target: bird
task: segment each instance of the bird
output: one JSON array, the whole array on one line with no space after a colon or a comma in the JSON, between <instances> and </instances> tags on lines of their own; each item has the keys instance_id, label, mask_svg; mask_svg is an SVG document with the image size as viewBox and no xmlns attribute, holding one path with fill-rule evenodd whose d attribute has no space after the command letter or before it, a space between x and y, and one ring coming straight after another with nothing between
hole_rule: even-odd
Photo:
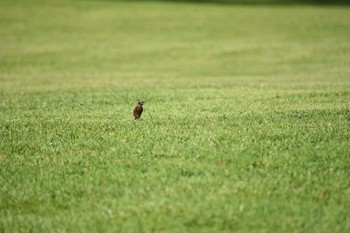
<instances>
[{"instance_id":1,"label":"bird","mask_svg":"<svg viewBox=\"0 0 350 233\"><path fill-rule=\"evenodd\" d=\"M144 101L139 101L136 105L133 111L134 120L139 120L141 116L143 111L143 107L142 107L144 103Z\"/></svg>"}]
</instances>

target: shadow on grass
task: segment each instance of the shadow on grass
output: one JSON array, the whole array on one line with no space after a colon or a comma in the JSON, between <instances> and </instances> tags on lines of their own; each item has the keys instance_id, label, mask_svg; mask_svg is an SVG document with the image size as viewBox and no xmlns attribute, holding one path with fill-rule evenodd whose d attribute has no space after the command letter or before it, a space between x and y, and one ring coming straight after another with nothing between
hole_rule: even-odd
<instances>
[{"instance_id":1,"label":"shadow on grass","mask_svg":"<svg viewBox=\"0 0 350 233\"><path fill-rule=\"evenodd\" d=\"M164 2L195 3L204 3L219 4L242 5L323 5L327 6L328 5L330 6L335 5L346 6L350 6L350 0L108 0L111 1L118 1L147 2L145 1L152 2Z\"/></svg>"}]
</instances>

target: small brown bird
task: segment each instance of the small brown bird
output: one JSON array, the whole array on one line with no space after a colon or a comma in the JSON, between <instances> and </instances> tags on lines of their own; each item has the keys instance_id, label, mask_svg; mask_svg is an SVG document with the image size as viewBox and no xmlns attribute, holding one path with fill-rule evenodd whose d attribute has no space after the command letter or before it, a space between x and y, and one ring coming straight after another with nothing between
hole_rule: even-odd
<instances>
[{"instance_id":1,"label":"small brown bird","mask_svg":"<svg viewBox=\"0 0 350 233\"><path fill-rule=\"evenodd\" d=\"M139 120L141 116L143 111L143 107L142 107L144 103L144 101L139 101L135 107L133 111L134 120Z\"/></svg>"}]
</instances>

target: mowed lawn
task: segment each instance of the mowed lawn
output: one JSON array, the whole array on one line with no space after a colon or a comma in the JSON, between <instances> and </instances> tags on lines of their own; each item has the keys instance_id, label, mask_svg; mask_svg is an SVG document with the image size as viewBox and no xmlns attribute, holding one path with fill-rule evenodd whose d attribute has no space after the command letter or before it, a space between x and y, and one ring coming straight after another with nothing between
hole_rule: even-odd
<instances>
[{"instance_id":1,"label":"mowed lawn","mask_svg":"<svg viewBox=\"0 0 350 233\"><path fill-rule=\"evenodd\" d=\"M1 0L0 5L0 232L310 232L350 232L350 7L346 5L255 5L165 2L76 0L47 1L41 0ZM134 121L131 111L138 100L145 100L144 111L141 121Z\"/></svg>"}]
</instances>

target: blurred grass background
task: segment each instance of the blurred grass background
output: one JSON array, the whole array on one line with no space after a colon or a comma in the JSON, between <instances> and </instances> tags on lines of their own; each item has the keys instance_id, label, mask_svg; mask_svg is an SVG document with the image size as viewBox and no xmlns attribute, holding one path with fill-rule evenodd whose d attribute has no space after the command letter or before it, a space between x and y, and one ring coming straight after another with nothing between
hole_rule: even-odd
<instances>
[{"instance_id":1,"label":"blurred grass background","mask_svg":"<svg viewBox=\"0 0 350 233\"><path fill-rule=\"evenodd\" d=\"M234 1L219 1L227 4L211 1L201 4L191 1L83 1L5 0L0 2L0 229L4 232L231 232L349 232L349 190L350 52L350 11L346 2L284 1ZM133 122L131 110L138 99L146 100L144 116L140 122Z\"/></svg>"}]
</instances>

